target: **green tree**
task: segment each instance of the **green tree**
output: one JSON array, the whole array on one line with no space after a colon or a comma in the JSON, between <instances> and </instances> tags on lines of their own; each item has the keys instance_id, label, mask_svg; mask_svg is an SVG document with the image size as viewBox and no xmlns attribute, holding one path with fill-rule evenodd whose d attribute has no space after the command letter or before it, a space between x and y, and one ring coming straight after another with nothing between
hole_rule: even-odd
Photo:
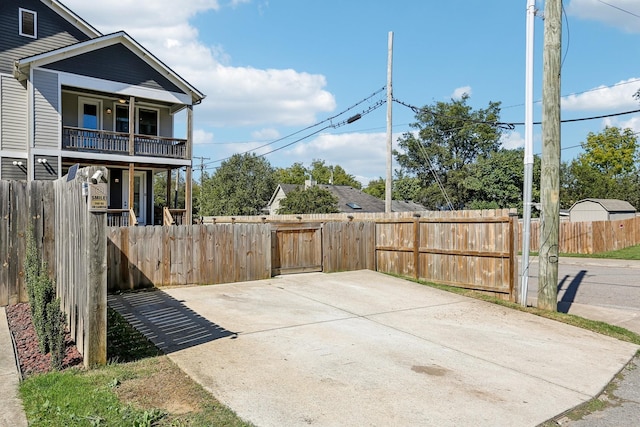
<instances>
[{"instance_id":1,"label":"green tree","mask_svg":"<svg viewBox=\"0 0 640 427\"><path fill-rule=\"evenodd\" d=\"M278 210L278 214L301 214L324 213L335 213L339 212L338 205L338 198L329 191L318 186L314 185L306 189L298 187L288 193L285 198L280 201L280 206Z\"/></svg>"},{"instance_id":2,"label":"green tree","mask_svg":"<svg viewBox=\"0 0 640 427\"><path fill-rule=\"evenodd\" d=\"M316 159L312 161L311 166L308 171L312 178L319 184L328 184L331 182L335 185L341 185L350 186L357 189L361 189L362 186L360 182L356 180L354 176L349 174L339 165L331 166L326 165L324 160Z\"/></svg>"},{"instance_id":3,"label":"green tree","mask_svg":"<svg viewBox=\"0 0 640 427\"><path fill-rule=\"evenodd\" d=\"M524 159L524 149L511 150L501 149L480 157L469 167L470 173L464 183L472 197L465 207L471 209L477 209L518 208L519 214L523 213ZM534 162L532 200L535 201L539 199L539 183L541 162L539 156L534 156Z\"/></svg>"},{"instance_id":4,"label":"green tree","mask_svg":"<svg viewBox=\"0 0 640 427\"><path fill-rule=\"evenodd\" d=\"M586 198L616 198L626 200L638 207L640 188L638 184L638 165L639 157L637 137L631 129L622 129L615 127L607 127L599 133L590 132L582 146L585 151L575 159L561 168L561 203L566 208L577 201Z\"/></svg>"},{"instance_id":5,"label":"green tree","mask_svg":"<svg viewBox=\"0 0 640 427\"><path fill-rule=\"evenodd\" d=\"M277 184L296 184L303 185L308 174L307 170L302 163L296 162L291 166L287 168L277 168L275 171L275 180Z\"/></svg>"},{"instance_id":6,"label":"green tree","mask_svg":"<svg viewBox=\"0 0 640 427\"><path fill-rule=\"evenodd\" d=\"M274 170L266 159L251 153L237 154L223 162L212 176L204 175L202 179L202 187L200 191L200 199L197 204L202 206L202 215L258 215L267 205L275 189Z\"/></svg>"},{"instance_id":7,"label":"green tree","mask_svg":"<svg viewBox=\"0 0 640 427\"><path fill-rule=\"evenodd\" d=\"M401 171L397 171L393 184L392 195L393 200L404 200L417 202L421 199L420 195L422 191L421 183L419 178L412 176L405 175Z\"/></svg>"},{"instance_id":8,"label":"green tree","mask_svg":"<svg viewBox=\"0 0 640 427\"><path fill-rule=\"evenodd\" d=\"M377 198L381 199L385 199L386 195L386 184L385 180L381 177L374 180L369 181L367 187L363 189L363 192Z\"/></svg>"},{"instance_id":9,"label":"green tree","mask_svg":"<svg viewBox=\"0 0 640 427\"><path fill-rule=\"evenodd\" d=\"M417 122L410 125L418 131L406 133L398 140L400 150L395 153L397 160L403 171L415 176L421 180L423 190L418 201L430 209L439 209L447 206L440 184L445 190L455 209L462 209L474 196L464 184L469 175L469 166L479 158L499 149L501 133L501 128L493 123L499 122L500 102L490 102L487 108L475 110L467 105L468 95L464 95L461 99L448 102L438 102L433 105L423 107L416 115Z\"/></svg>"}]
</instances>

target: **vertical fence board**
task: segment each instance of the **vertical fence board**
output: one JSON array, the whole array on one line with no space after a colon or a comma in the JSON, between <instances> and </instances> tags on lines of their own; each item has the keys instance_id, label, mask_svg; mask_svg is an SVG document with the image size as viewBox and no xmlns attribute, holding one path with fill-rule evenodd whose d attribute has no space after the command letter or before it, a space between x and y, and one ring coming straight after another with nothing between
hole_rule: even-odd
<instances>
[{"instance_id":1,"label":"vertical fence board","mask_svg":"<svg viewBox=\"0 0 640 427\"><path fill-rule=\"evenodd\" d=\"M10 231L11 212L10 205L12 201L11 186L11 182L7 181L0 181L0 306L5 306L9 304L9 296L12 277L9 270L10 254Z\"/></svg>"}]
</instances>

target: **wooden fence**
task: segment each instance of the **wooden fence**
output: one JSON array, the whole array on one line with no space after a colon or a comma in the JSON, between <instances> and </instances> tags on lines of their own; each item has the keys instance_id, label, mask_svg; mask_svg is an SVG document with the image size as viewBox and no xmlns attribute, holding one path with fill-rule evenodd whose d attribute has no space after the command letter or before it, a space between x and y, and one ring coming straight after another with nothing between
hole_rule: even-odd
<instances>
[{"instance_id":1,"label":"wooden fence","mask_svg":"<svg viewBox=\"0 0 640 427\"><path fill-rule=\"evenodd\" d=\"M107 176L106 168L88 167L78 171L75 179L67 180L66 176L54 182L55 192L55 216L56 236L55 243L56 275L56 292L61 301L61 307L66 314L70 331L78 349L83 356L85 367L106 364L107 300L107 246L106 235L107 211L89 212L89 199L83 192L83 184L87 186L87 177L91 176L99 169Z\"/></svg>"},{"instance_id":2,"label":"wooden fence","mask_svg":"<svg viewBox=\"0 0 640 427\"><path fill-rule=\"evenodd\" d=\"M591 254L621 249L640 244L640 216L630 219L610 221L580 222L561 221L559 231L559 253L572 253ZM540 245L540 221L532 221L531 225L530 246L530 251L538 252ZM517 247L522 250L522 239ZM520 236L522 236L522 223L520 223Z\"/></svg>"},{"instance_id":3,"label":"wooden fence","mask_svg":"<svg viewBox=\"0 0 640 427\"><path fill-rule=\"evenodd\" d=\"M516 250L516 218L508 216L509 210L497 211L470 211L450 213L430 213L427 218L392 215L385 219L379 218L363 221L329 217L327 222L302 222L298 217L251 218L252 223L242 223L242 218L233 218L233 224L225 223L175 227L109 228L109 290L133 289L146 286L166 286L202 283L211 284L269 278L273 274L309 271L323 271L328 272L370 269L483 291L505 299L514 299L514 285L517 280Z\"/></svg>"},{"instance_id":4,"label":"wooden fence","mask_svg":"<svg viewBox=\"0 0 640 427\"><path fill-rule=\"evenodd\" d=\"M25 283L24 262L26 255L26 231L31 225L36 246L40 257L46 264L51 277L55 276L55 262L54 239L55 222L53 212L53 208L55 199L52 182L38 181L27 182L23 181L0 181L0 306L8 305L28 301Z\"/></svg>"}]
</instances>

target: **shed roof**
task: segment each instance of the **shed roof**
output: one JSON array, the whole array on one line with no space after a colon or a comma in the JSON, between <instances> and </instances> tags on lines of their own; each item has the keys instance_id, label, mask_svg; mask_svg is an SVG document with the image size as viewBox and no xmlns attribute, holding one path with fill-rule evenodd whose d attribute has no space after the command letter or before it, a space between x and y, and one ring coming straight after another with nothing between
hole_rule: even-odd
<instances>
[{"instance_id":1,"label":"shed roof","mask_svg":"<svg viewBox=\"0 0 640 427\"><path fill-rule=\"evenodd\" d=\"M577 205L582 203L589 202L600 204L606 211L611 212L636 212L636 208L628 202L623 200L615 199L605 199L587 198L589 199L584 199L577 202L571 207L571 210Z\"/></svg>"}]
</instances>

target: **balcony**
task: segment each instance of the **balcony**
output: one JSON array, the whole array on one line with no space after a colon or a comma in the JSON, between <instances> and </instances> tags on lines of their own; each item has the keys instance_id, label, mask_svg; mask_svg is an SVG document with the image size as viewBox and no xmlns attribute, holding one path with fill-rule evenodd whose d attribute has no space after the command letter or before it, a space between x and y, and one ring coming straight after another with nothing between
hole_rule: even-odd
<instances>
[{"instance_id":1,"label":"balcony","mask_svg":"<svg viewBox=\"0 0 640 427\"><path fill-rule=\"evenodd\" d=\"M70 127L63 127L62 148L66 150L71 150L84 152L105 153L125 155L130 155L130 142L128 133L122 133L99 130L94 130ZM186 148L187 140L181 139L134 134L134 148L133 152L135 156L139 156L158 157L176 159L187 159L187 152Z\"/></svg>"}]
</instances>

